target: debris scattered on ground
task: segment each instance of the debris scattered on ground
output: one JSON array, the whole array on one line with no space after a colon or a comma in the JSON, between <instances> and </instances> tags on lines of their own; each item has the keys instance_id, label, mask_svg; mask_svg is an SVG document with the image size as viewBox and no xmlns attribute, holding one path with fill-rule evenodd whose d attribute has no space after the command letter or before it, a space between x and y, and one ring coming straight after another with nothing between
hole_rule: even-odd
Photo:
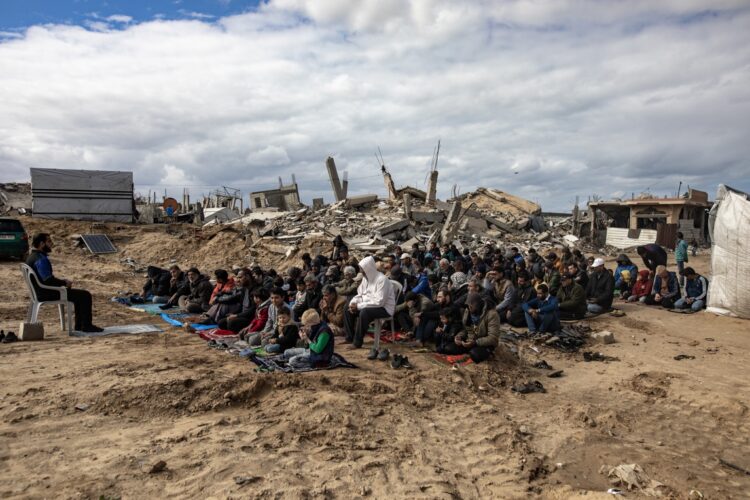
<instances>
[{"instance_id":1,"label":"debris scattered on ground","mask_svg":"<svg viewBox=\"0 0 750 500\"><path fill-rule=\"evenodd\" d=\"M610 468L606 466L602 466L602 472L606 471L611 484L615 486L625 487L627 491L639 491L648 496L662 496L670 492L670 488L663 484L650 478L638 464L623 464Z\"/></svg>"},{"instance_id":2,"label":"debris scattered on ground","mask_svg":"<svg viewBox=\"0 0 750 500\"><path fill-rule=\"evenodd\" d=\"M546 393L546 390L542 384L538 381L530 381L523 384L519 384L512 387L511 390L518 393L522 394L533 393Z\"/></svg>"},{"instance_id":3,"label":"debris scattered on ground","mask_svg":"<svg viewBox=\"0 0 750 500\"><path fill-rule=\"evenodd\" d=\"M595 361L600 361L604 362L613 361L619 361L619 358L604 355L603 353L598 352L585 351L583 354L584 361L588 362Z\"/></svg>"},{"instance_id":4,"label":"debris scattered on ground","mask_svg":"<svg viewBox=\"0 0 750 500\"><path fill-rule=\"evenodd\" d=\"M152 466L149 470L148 474L155 474L160 473L166 470L167 464L165 461L161 460L152 465Z\"/></svg>"},{"instance_id":5,"label":"debris scattered on ground","mask_svg":"<svg viewBox=\"0 0 750 500\"><path fill-rule=\"evenodd\" d=\"M616 342L615 338L613 333L607 330L603 330L605 331L598 332L591 334L591 338L593 343L602 344L611 344Z\"/></svg>"},{"instance_id":6,"label":"debris scattered on ground","mask_svg":"<svg viewBox=\"0 0 750 500\"><path fill-rule=\"evenodd\" d=\"M695 359L695 356L684 354L680 354L675 356L674 355L674 360L681 361L679 360L690 359Z\"/></svg>"},{"instance_id":7,"label":"debris scattered on ground","mask_svg":"<svg viewBox=\"0 0 750 500\"><path fill-rule=\"evenodd\" d=\"M262 478L259 476L238 476L234 477L234 482L238 485L242 486L248 484L254 483L260 481Z\"/></svg>"}]
</instances>

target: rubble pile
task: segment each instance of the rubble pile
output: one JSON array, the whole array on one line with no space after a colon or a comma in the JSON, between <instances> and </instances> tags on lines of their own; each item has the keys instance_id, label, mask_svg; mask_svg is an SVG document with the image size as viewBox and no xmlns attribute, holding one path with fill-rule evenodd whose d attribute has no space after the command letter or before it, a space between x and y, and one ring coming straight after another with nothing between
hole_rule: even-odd
<instances>
[{"instance_id":1,"label":"rubble pile","mask_svg":"<svg viewBox=\"0 0 750 500\"><path fill-rule=\"evenodd\" d=\"M32 208L31 186L30 183L5 183L0 185L0 214L10 214L13 212L20 214L30 213Z\"/></svg>"},{"instance_id":2,"label":"rubble pile","mask_svg":"<svg viewBox=\"0 0 750 500\"><path fill-rule=\"evenodd\" d=\"M329 241L340 235L352 251L359 253L375 253L390 250L396 245L409 249L415 243L455 244L459 249L476 249L488 243L516 246L523 250L530 248L543 249L578 245L578 238L571 234L574 230L572 216L543 216L538 204L498 191L482 188L447 202L436 200L432 207L418 197L384 201L373 195L348 198L316 210L306 207L293 212L276 213L274 218L254 217L252 213L241 218L242 228L250 247L265 249L291 258L305 239ZM237 225L240 219L229 222Z\"/></svg>"}]
</instances>

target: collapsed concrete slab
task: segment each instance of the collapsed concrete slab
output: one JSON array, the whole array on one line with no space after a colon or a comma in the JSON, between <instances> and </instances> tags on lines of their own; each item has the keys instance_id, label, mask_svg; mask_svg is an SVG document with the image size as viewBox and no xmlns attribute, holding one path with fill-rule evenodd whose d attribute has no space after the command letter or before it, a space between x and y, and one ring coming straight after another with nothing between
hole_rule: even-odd
<instances>
[{"instance_id":1,"label":"collapsed concrete slab","mask_svg":"<svg viewBox=\"0 0 750 500\"><path fill-rule=\"evenodd\" d=\"M346 198L345 204L350 207L358 207L366 205L370 203L377 202L378 196L374 194L365 194L367 195L362 195Z\"/></svg>"}]
</instances>

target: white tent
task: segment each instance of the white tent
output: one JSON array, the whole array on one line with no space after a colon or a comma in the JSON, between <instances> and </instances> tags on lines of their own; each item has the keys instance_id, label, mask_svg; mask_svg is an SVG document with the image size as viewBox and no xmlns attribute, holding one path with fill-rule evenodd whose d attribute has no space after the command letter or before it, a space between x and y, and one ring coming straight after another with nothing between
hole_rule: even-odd
<instances>
[{"instance_id":1,"label":"white tent","mask_svg":"<svg viewBox=\"0 0 750 500\"><path fill-rule=\"evenodd\" d=\"M722 185L719 189L716 203L710 214L710 228L712 233L711 278L708 297L708 311L745 318L750 318L750 290L747 286L746 278L750 275L750 203L746 194L732 190Z\"/></svg>"},{"instance_id":2,"label":"white tent","mask_svg":"<svg viewBox=\"0 0 750 500\"><path fill-rule=\"evenodd\" d=\"M58 219L69 219L99 221L133 222L133 172L54 169L31 168L32 199L32 212L35 217Z\"/></svg>"}]
</instances>

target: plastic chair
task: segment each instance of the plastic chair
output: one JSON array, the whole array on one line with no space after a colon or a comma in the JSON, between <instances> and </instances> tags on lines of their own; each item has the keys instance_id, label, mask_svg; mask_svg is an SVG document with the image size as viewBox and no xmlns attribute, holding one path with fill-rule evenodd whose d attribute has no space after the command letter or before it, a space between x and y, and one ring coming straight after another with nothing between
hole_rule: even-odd
<instances>
[{"instance_id":1,"label":"plastic chair","mask_svg":"<svg viewBox=\"0 0 750 500\"><path fill-rule=\"evenodd\" d=\"M374 348L379 349L381 332L383 325L390 320L391 326L391 332L395 337L395 325L394 316L392 315L388 318L379 318L374 320ZM395 304L398 304L403 288L402 284L394 280L389 280L393 287L395 298Z\"/></svg>"},{"instance_id":2,"label":"plastic chair","mask_svg":"<svg viewBox=\"0 0 750 500\"><path fill-rule=\"evenodd\" d=\"M30 294L31 300L28 311L27 322L32 323L36 322L40 308L45 304L57 304L59 312L61 329L69 332L73 331L71 310L74 308L73 303L67 300L67 287L54 287L45 285L41 283L32 268L25 264L21 264L22 273ZM47 300L43 301L39 300L32 280L34 280L39 288L58 292L60 296L60 300L51 301ZM67 331L66 328L66 316L67 318Z\"/></svg>"}]
</instances>

